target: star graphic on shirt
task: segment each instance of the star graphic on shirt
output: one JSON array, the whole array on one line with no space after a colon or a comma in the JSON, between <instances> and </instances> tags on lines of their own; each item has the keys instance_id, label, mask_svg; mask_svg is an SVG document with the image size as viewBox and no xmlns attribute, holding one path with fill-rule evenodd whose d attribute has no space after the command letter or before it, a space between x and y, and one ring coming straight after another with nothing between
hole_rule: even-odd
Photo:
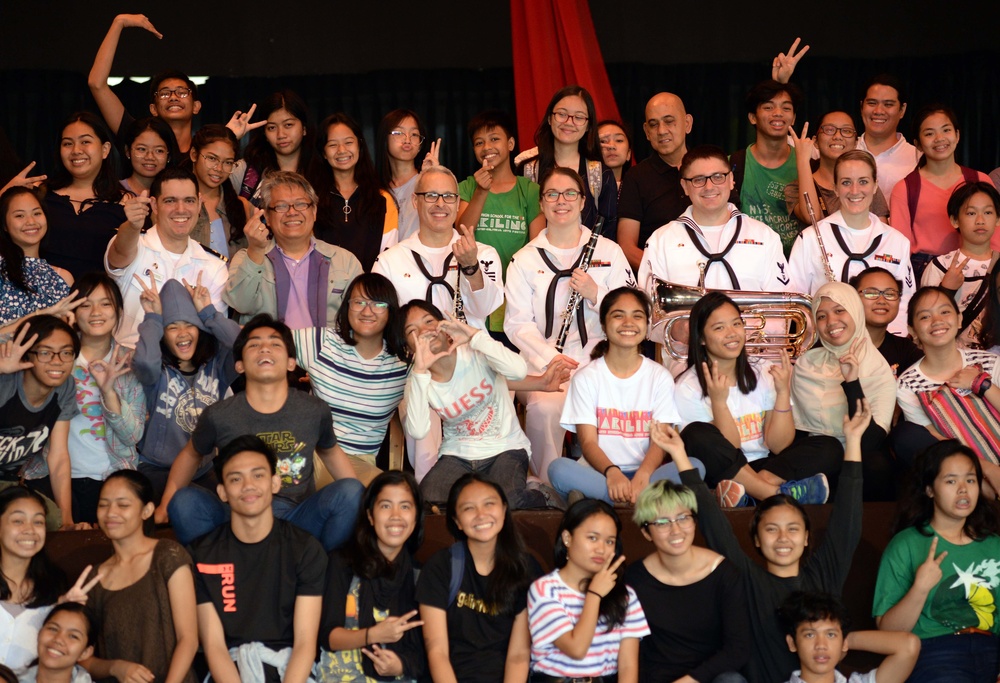
<instances>
[{"instance_id":1,"label":"star graphic on shirt","mask_svg":"<svg viewBox=\"0 0 1000 683\"><path fill-rule=\"evenodd\" d=\"M975 563L971 564L967 570L961 570L958 566L953 563L957 578L949 588L954 588L960 585L964 586L967 599L971 594L975 586L983 585L988 582L974 575L974 569Z\"/></svg>"}]
</instances>

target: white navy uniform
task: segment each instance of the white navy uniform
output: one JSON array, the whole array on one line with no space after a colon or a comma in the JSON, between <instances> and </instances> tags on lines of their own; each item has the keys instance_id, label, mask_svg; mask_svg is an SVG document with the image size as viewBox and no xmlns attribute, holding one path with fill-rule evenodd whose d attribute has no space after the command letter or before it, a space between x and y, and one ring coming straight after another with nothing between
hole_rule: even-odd
<instances>
[{"instance_id":1,"label":"white navy uniform","mask_svg":"<svg viewBox=\"0 0 1000 683\"><path fill-rule=\"evenodd\" d=\"M869 213L869 227L861 231L848 228L841 212L837 211L818 222L831 269L837 280L845 282L866 268L878 266L888 271L903 284L898 315L888 326L888 333L907 336L906 315L907 305L915 290L915 283L910 261L910 242L903 234L882 222L873 214ZM814 227L808 226L794 241L789 261L789 270L794 290L811 295L827 280Z\"/></svg>"},{"instance_id":2,"label":"white navy uniform","mask_svg":"<svg viewBox=\"0 0 1000 683\"><path fill-rule=\"evenodd\" d=\"M530 373L541 373L558 353L555 348L571 292L569 284L571 274L591 236L591 231L582 225L578 245L568 249L556 248L549 242L546 229L515 254L508 267L506 290L507 302L504 331L528 363ZM584 365L589 361L590 350L604 337L599 318L600 303L608 292L622 286L636 286L628 261L618 244L599 236L588 272L598 286L596 303L582 299L578 310L583 312L571 324L562 354ZM564 431L559 423L565 396L565 390L558 392L526 392L523 398L526 403L526 432L532 447L532 463L537 475L547 482L548 464L560 455Z\"/></svg>"},{"instance_id":3,"label":"white navy uniform","mask_svg":"<svg viewBox=\"0 0 1000 683\"><path fill-rule=\"evenodd\" d=\"M383 275L392 282L397 291L400 306L414 299L426 300L429 289L431 303L448 315L454 315L454 286L458 280L465 315L469 325L478 329L486 329L486 320L491 313L502 305L504 294L500 260L497 251L491 246L477 242L480 265L483 273L484 287L478 291L473 291L467 276L459 277L459 265L453 255L451 245L461 237L455 232L448 246L437 248L428 247L419 240L419 232L379 254L371 271ZM444 277L440 284L432 284L431 278L439 278ZM447 261L447 273L443 272Z\"/></svg>"},{"instance_id":4,"label":"white navy uniform","mask_svg":"<svg viewBox=\"0 0 1000 683\"><path fill-rule=\"evenodd\" d=\"M647 241L638 272L638 283L653 296L652 277L687 286L697 286L700 278L699 264L705 264L705 285L706 289L781 292L790 290L790 280L780 238L769 226L742 213L733 205L729 203L730 217L720 233L719 250L713 250L700 226L694 221L692 207L688 207L682 216L655 231Z\"/></svg>"}]
</instances>

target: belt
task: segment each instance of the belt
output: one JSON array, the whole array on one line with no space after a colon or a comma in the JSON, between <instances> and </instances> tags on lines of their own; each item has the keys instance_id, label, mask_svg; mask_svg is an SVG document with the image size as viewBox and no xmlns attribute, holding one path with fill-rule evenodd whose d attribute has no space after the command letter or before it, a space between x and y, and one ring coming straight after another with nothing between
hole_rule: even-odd
<instances>
[{"instance_id":1,"label":"belt","mask_svg":"<svg viewBox=\"0 0 1000 683\"><path fill-rule=\"evenodd\" d=\"M537 672L531 672L529 681L532 683L610 683L616 680L616 677L579 677L575 678L571 677L567 677L553 676Z\"/></svg>"},{"instance_id":2,"label":"belt","mask_svg":"<svg viewBox=\"0 0 1000 683\"><path fill-rule=\"evenodd\" d=\"M975 634L996 637L996 635L992 632L973 627L967 627L954 632L953 636L954 635L958 635Z\"/></svg>"}]
</instances>

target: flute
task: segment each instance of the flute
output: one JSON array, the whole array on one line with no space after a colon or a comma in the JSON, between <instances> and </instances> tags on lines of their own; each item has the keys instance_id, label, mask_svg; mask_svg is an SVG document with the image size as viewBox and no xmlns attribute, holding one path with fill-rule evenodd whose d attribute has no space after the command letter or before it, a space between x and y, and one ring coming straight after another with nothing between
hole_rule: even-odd
<instances>
[{"instance_id":1,"label":"flute","mask_svg":"<svg viewBox=\"0 0 1000 683\"><path fill-rule=\"evenodd\" d=\"M829 260L828 254L825 248L814 209L808 192L804 192L803 196L806 206L806 208L812 222L821 254L824 271L829 282L837 281L832 269Z\"/></svg>"},{"instance_id":2,"label":"flute","mask_svg":"<svg viewBox=\"0 0 1000 683\"><path fill-rule=\"evenodd\" d=\"M579 292L574 290L570 296L566 308L562 314L562 323L555 347L558 353L562 353L571 327L577 311L582 301L582 297ZM597 221L590 238L584 248L579 266L583 271L587 271L591 263L604 222L604 217L600 216Z\"/></svg>"}]
</instances>

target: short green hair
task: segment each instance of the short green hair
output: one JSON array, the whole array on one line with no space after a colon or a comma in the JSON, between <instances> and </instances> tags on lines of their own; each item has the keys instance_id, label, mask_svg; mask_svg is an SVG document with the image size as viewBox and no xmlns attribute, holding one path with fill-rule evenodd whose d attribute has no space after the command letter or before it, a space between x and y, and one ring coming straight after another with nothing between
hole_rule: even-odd
<instances>
[{"instance_id":1,"label":"short green hair","mask_svg":"<svg viewBox=\"0 0 1000 683\"><path fill-rule=\"evenodd\" d=\"M635 505L633 516L633 521L640 527L656 519L660 515L659 510L667 510L679 507L688 509L697 514L697 501L694 492L688 487L665 480L660 480L646 487L640 494Z\"/></svg>"}]
</instances>

